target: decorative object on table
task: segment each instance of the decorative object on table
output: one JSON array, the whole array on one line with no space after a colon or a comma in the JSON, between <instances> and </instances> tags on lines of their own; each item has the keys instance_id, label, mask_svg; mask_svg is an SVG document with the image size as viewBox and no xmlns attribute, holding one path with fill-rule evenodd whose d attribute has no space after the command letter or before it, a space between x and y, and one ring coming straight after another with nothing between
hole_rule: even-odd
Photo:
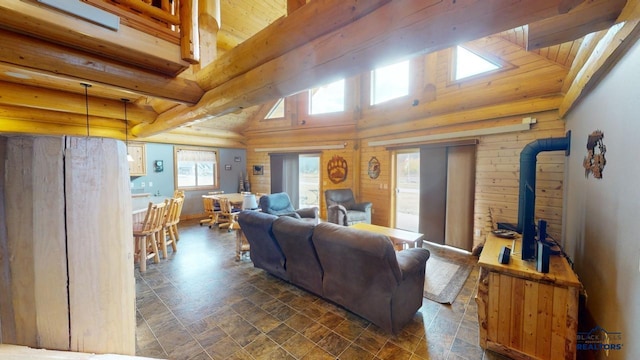
<instances>
[{"instance_id":1,"label":"decorative object on table","mask_svg":"<svg viewBox=\"0 0 640 360\"><path fill-rule=\"evenodd\" d=\"M234 158L234 162L239 162L241 161L241 157L237 156L235 157Z\"/></svg>"},{"instance_id":2,"label":"decorative object on table","mask_svg":"<svg viewBox=\"0 0 640 360\"><path fill-rule=\"evenodd\" d=\"M513 231L504 229L497 229L492 231L492 233L496 236L501 238L512 239L516 237L517 235L517 233Z\"/></svg>"},{"instance_id":3,"label":"decorative object on table","mask_svg":"<svg viewBox=\"0 0 640 360\"><path fill-rule=\"evenodd\" d=\"M231 164L225 164L225 170L228 171L232 170L232 168Z\"/></svg>"},{"instance_id":4,"label":"decorative object on table","mask_svg":"<svg viewBox=\"0 0 640 360\"><path fill-rule=\"evenodd\" d=\"M379 177L380 173L380 163L378 159L374 156L373 158L372 156L368 163L368 174L371 179L376 179Z\"/></svg>"},{"instance_id":5,"label":"decorative object on table","mask_svg":"<svg viewBox=\"0 0 640 360\"><path fill-rule=\"evenodd\" d=\"M327 166L328 176L331 182L335 184L341 183L346 180L348 171L348 167L347 162L345 159L338 155L334 155L332 159L328 162Z\"/></svg>"},{"instance_id":6,"label":"decorative object on table","mask_svg":"<svg viewBox=\"0 0 640 360\"><path fill-rule=\"evenodd\" d=\"M258 204L257 202L256 195L254 194L244 194L243 198L242 209L245 210L254 210L258 208Z\"/></svg>"},{"instance_id":7,"label":"decorative object on table","mask_svg":"<svg viewBox=\"0 0 640 360\"><path fill-rule=\"evenodd\" d=\"M243 192L245 191L244 181L243 176L243 174L244 173L240 172L239 179L239 188L238 192L242 193Z\"/></svg>"},{"instance_id":8,"label":"decorative object on table","mask_svg":"<svg viewBox=\"0 0 640 360\"><path fill-rule=\"evenodd\" d=\"M247 192L251 192L251 185L248 176L248 172L247 172L244 177L244 191Z\"/></svg>"},{"instance_id":9,"label":"decorative object on table","mask_svg":"<svg viewBox=\"0 0 640 360\"><path fill-rule=\"evenodd\" d=\"M253 165L253 175L263 175L264 171L264 166L262 165Z\"/></svg>"},{"instance_id":10,"label":"decorative object on table","mask_svg":"<svg viewBox=\"0 0 640 360\"><path fill-rule=\"evenodd\" d=\"M163 167L163 160L155 160L154 163L154 168L155 172L163 172L164 168Z\"/></svg>"},{"instance_id":11,"label":"decorative object on table","mask_svg":"<svg viewBox=\"0 0 640 360\"><path fill-rule=\"evenodd\" d=\"M588 151L588 155L584 158L583 165L585 169L585 178L591 173L595 179L601 179L603 170L606 163L605 155L606 151L606 147L603 143L604 134L599 129L589 134L586 146Z\"/></svg>"}]
</instances>

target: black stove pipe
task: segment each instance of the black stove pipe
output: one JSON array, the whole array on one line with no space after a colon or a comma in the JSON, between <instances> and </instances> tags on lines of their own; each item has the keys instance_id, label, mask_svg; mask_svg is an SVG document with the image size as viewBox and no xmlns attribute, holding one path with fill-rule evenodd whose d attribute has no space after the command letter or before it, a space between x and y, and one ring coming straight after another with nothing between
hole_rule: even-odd
<instances>
[{"instance_id":1,"label":"black stove pipe","mask_svg":"<svg viewBox=\"0 0 640 360\"><path fill-rule=\"evenodd\" d=\"M537 154L543 151L555 151L564 150L567 157L569 155L570 147L570 142L571 132L569 131L564 138L555 138L539 139L527 144L521 152L520 157L520 171L519 194L518 219L517 231L521 232L525 226L525 213L534 214L535 202L536 176L536 172ZM525 202L525 194L527 186L531 187L533 196ZM531 212L526 212L527 208Z\"/></svg>"}]
</instances>

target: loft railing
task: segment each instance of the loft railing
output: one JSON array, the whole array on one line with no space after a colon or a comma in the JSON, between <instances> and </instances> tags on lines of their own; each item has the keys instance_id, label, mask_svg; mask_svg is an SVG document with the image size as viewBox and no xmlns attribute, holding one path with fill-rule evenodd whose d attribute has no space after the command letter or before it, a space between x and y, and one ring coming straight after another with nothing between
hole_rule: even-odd
<instances>
[{"instance_id":1,"label":"loft railing","mask_svg":"<svg viewBox=\"0 0 640 360\"><path fill-rule=\"evenodd\" d=\"M194 14L191 0L81 0L87 3L112 13L120 17L121 23L128 26L174 43L180 45L182 59L191 63L199 63L199 47L197 37L197 22L197 14Z\"/></svg>"},{"instance_id":2,"label":"loft railing","mask_svg":"<svg viewBox=\"0 0 640 360\"><path fill-rule=\"evenodd\" d=\"M179 7L179 0L82 0L87 3L119 16L122 23L133 28L155 35L164 39L175 43L179 43L179 31L180 19L178 11Z\"/></svg>"}]
</instances>

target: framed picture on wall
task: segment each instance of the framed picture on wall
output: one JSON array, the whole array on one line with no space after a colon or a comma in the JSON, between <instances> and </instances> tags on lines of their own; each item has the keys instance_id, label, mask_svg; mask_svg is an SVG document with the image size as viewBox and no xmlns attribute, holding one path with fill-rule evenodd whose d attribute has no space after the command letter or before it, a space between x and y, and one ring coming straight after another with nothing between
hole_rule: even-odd
<instances>
[{"instance_id":1,"label":"framed picture on wall","mask_svg":"<svg viewBox=\"0 0 640 360\"><path fill-rule=\"evenodd\" d=\"M263 175L263 165L253 165L253 175Z\"/></svg>"},{"instance_id":2,"label":"framed picture on wall","mask_svg":"<svg viewBox=\"0 0 640 360\"><path fill-rule=\"evenodd\" d=\"M225 170L229 171L232 170L232 165L230 164L225 164Z\"/></svg>"},{"instance_id":3,"label":"framed picture on wall","mask_svg":"<svg viewBox=\"0 0 640 360\"><path fill-rule=\"evenodd\" d=\"M241 157L237 156L235 158L234 156L234 161L237 162L241 162Z\"/></svg>"}]
</instances>

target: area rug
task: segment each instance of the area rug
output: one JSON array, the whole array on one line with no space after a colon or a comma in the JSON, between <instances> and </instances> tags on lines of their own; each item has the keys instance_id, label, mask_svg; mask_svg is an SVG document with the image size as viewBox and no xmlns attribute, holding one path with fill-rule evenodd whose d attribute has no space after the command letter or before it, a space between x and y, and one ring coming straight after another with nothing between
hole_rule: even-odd
<instances>
[{"instance_id":1,"label":"area rug","mask_svg":"<svg viewBox=\"0 0 640 360\"><path fill-rule=\"evenodd\" d=\"M465 282L472 270L474 265L477 261L476 257L469 256L468 258L451 258L439 257L432 252L426 264L424 291L424 297L435 302L446 304L452 304L463 287Z\"/></svg>"}]
</instances>

